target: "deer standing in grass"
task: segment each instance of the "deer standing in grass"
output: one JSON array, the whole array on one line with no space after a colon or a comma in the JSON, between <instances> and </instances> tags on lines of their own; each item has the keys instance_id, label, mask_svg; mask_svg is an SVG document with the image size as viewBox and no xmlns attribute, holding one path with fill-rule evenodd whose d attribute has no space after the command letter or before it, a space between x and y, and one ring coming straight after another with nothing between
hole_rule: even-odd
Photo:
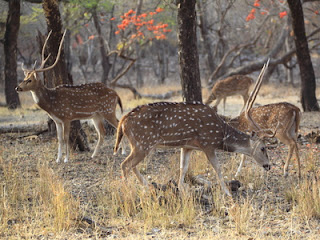
<instances>
[{"instance_id":1,"label":"deer standing in grass","mask_svg":"<svg viewBox=\"0 0 320 240\"><path fill-rule=\"evenodd\" d=\"M147 181L141 174L137 168L138 163L142 161L151 151L157 147L161 147L172 148L177 147L181 148L180 169L180 175L178 185L181 190L185 189L184 186L184 179L189 165L190 155L193 150L199 150L203 151L217 174L223 191L229 196L231 195L224 182L216 155L216 150L224 150L230 152L239 152L253 157L264 169L269 170L270 166L265 144L253 135L251 136L244 133L229 125L221 118L218 115L214 109L202 103L177 103L161 102L147 105L143 105L136 108L121 118L117 131L117 137L114 152L116 153L123 136L126 136L129 141L131 149L130 155L122 162L121 167L125 180L132 169L140 183L144 185L148 185ZM258 78L261 80L265 71L265 65ZM250 116L248 107L246 110L249 121L252 120Z\"/></svg>"},{"instance_id":2,"label":"deer standing in grass","mask_svg":"<svg viewBox=\"0 0 320 240\"><path fill-rule=\"evenodd\" d=\"M294 151L298 164L298 174L301 178L300 162L299 153L297 144L297 140L300 120L300 109L292 104L285 102L280 102L257 107L251 109L250 113L254 122L258 125L258 127L253 125L249 123L245 116L244 112L237 117L230 120L229 124L233 126L241 131L251 131L259 129L270 129L277 128L275 136L278 139L283 143L288 146L289 149L287 158L284 167L284 176L288 176L288 167ZM239 175L245 160L245 156L243 154L239 167L235 176L237 177Z\"/></svg>"},{"instance_id":3,"label":"deer standing in grass","mask_svg":"<svg viewBox=\"0 0 320 240\"><path fill-rule=\"evenodd\" d=\"M223 99L224 106L224 110L225 110L225 106L226 100L227 97L237 95L241 95L242 97L245 105L249 97L249 89L250 87L253 83L254 82L252 78L245 75L235 75L228 77L217 82L216 82L211 91L211 93L207 100L206 100L205 104L209 104L216 100L213 106L217 107L222 99Z\"/></svg>"},{"instance_id":4,"label":"deer standing in grass","mask_svg":"<svg viewBox=\"0 0 320 240\"><path fill-rule=\"evenodd\" d=\"M28 70L22 67L25 77L23 81L16 87L16 91L20 92L27 91L31 91L34 100L40 108L46 111L56 124L57 134L59 144L57 162L60 162L62 155L62 148L65 147L66 156L65 157L64 162L68 162L69 156L69 140L70 124L72 120L88 119L92 119L98 135L98 142L93 153L92 157L96 157L99 147L101 146L105 132L103 120L107 120L109 124L116 128L118 124L118 121L116 117L116 107L118 103L122 112L122 106L121 101L117 93L113 90L100 83L93 83L76 86L72 86L62 85L55 88L49 88L45 87L38 75L39 72L47 71L55 67L59 59L65 34L64 32L54 64L48 67L44 68L44 66L50 55L44 60L44 51L51 32L50 32L43 45L41 66L37 69Z\"/></svg>"}]
</instances>

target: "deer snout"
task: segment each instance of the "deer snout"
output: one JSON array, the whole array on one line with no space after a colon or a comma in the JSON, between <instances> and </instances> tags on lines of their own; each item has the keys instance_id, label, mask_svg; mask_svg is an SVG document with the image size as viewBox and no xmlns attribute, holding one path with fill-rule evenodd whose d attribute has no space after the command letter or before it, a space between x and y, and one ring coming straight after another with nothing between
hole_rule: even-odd
<instances>
[{"instance_id":1,"label":"deer snout","mask_svg":"<svg viewBox=\"0 0 320 240\"><path fill-rule=\"evenodd\" d=\"M263 167L265 170L269 171L271 168L272 167L268 164L264 164Z\"/></svg>"},{"instance_id":2,"label":"deer snout","mask_svg":"<svg viewBox=\"0 0 320 240\"><path fill-rule=\"evenodd\" d=\"M22 91L23 91L21 87L17 86L15 89L17 92Z\"/></svg>"}]
</instances>

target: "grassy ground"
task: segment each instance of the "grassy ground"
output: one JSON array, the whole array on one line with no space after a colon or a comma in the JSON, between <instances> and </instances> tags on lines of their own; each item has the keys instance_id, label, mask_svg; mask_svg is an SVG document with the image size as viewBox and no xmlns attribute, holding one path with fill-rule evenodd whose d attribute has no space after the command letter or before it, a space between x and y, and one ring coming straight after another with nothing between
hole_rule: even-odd
<instances>
[{"instance_id":1,"label":"grassy ground","mask_svg":"<svg viewBox=\"0 0 320 240\"><path fill-rule=\"evenodd\" d=\"M283 178L282 173L283 164L288 150L281 144L269 150L269 154L273 167L267 174L254 163L248 161L238 179L242 185L239 191L233 193L233 198L228 198L222 194L214 172L201 152L193 152L187 179L190 188L187 195L176 194L174 186L169 184L166 191L152 191L142 188L132 174L127 185L122 181L119 165L125 157L120 154L114 156L112 152L114 137L108 137L98 157L92 160L89 153L74 152L69 163L55 163L57 148L56 138L45 134L37 136L32 133L9 133L1 134L0 161L0 239L106 239L110 238L123 239L320 239L320 182L319 178L320 146L309 142L303 136L316 129L319 124L319 114L303 114L300 132L302 136L299 140L299 146L302 165L302 179L298 179L296 171L297 167L294 160L290 166L289 177ZM139 165L140 170L150 181L159 184L166 184L173 180L177 181L179 166L179 150L157 150ZM14 112L1 108L1 117L0 126L22 124L27 125L39 121L45 124L46 114L35 107L29 94L24 94L23 99L23 108ZM285 89L289 94L287 99L281 99L281 89L265 85L257 101L262 104L284 100L294 103L299 107L297 89ZM223 173L226 182L232 180L240 160L237 155L218 152L223 165ZM118 90L127 111L139 104L150 102L148 99L134 100L131 95ZM227 100L226 115L236 115L242 106L240 98L235 97ZM92 150L96 142L96 133L90 125L85 126ZM214 186L210 189L196 182L194 176L214 182ZM168 87L152 89L146 88L140 91L156 93L167 91ZM178 88L172 85L169 90ZM204 99L208 95L204 90ZM223 113L222 106L218 112Z\"/></svg>"}]
</instances>

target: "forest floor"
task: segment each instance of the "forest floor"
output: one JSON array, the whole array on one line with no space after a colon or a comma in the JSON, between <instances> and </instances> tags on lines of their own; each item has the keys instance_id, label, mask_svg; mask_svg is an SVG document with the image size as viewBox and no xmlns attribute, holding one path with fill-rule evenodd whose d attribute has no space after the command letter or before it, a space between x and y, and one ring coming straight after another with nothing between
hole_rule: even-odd
<instances>
[{"instance_id":1,"label":"forest floor","mask_svg":"<svg viewBox=\"0 0 320 240\"><path fill-rule=\"evenodd\" d=\"M126 185L121 178L120 163L126 158L119 153L113 156L114 136L106 137L101 151L95 159L90 158L98 137L90 123L83 125L89 140L91 152L72 152L69 163L56 163L57 145L56 137L46 133L36 134L46 128L47 114L35 106L29 93L23 93L21 97L23 105L21 109L12 111L0 106L0 239L191 239L320 239L320 145L315 142L316 138L307 137L313 132L318 137L320 124L320 112L302 113L298 142L302 169L302 178L298 179L296 159L291 160L288 178L282 176L284 162L288 151L287 147L279 143L273 145L268 152L273 167L267 174L252 161L248 161L237 180L241 183L241 187L233 193L233 198L228 198L222 193L213 169L209 166L203 154L199 152L193 153L186 181L190 187L188 194L183 195L177 192L174 184L177 180L179 172L179 149L169 150L157 150L138 166L140 170L150 181L167 186L166 190L160 191L147 190L140 186L132 173ZM255 103L263 104L284 101L300 106L298 89L287 86L266 85L262 88ZM240 160L238 155L218 152L223 166L223 175L227 183L233 180ZM242 107L242 99L238 97L227 98L226 111L219 105L219 113L235 117ZM124 91L118 90L126 112L138 105L154 101L149 99L136 100ZM146 93L157 93L178 89L178 85L163 87L140 89ZM214 185L210 188L200 183L208 181ZM180 97L174 97L169 101L180 101ZM204 90L204 99L209 94ZM2 95L0 102L4 102Z\"/></svg>"}]
</instances>

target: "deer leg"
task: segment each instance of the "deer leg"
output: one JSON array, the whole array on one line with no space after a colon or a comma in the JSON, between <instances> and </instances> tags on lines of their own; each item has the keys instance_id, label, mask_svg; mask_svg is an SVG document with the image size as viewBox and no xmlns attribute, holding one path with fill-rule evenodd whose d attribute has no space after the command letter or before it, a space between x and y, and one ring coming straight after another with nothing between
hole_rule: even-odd
<instances>
[{"instance_id":1,"label":"deer leg","mask_svg":"<svg viewBox=\"0 0 320 240\"><path fill-rule=\"evenodd\" d=\"M56 121L55 120L57 134L58 142L58 155L56 161L57 163L61 161L62 155L62 147L64 142L63 141L63 127L61 123Z\"/></svg>"},{"instance_id":2,"label":"deer leg","mask_svg":"<svg viewBox=\"0 0 320 240\"><path fill-rule=\"evenodd\" d=\"M216 107L216 109L219 104L221 100L221 98L217 98L217 99L214 105L212 106L215 107Z\"/></svg>"},{"instance_id":3,"label":"deer leg","mask_svg":"<svg viewBox=\"0 0 320 240\"><path fill-rule=\"evenodd\" d=\"M142 151L139 152L135 150L132 150L130 154L121 164L122 173L125 180L127 180L128 174L130 171L132 169L138 179L141 184L147 186L148 184L147 180L146 180L136 168L137 164L142 161L147 154L146 152L142 152Z\"/></svg>"},{"instance_id":4,"label":"deer leg","mask_svg":"<svg viewBox=\"0 0 320 240\"><path fill-rule=\"evenodd\" d=\"M65 146L66 155L64 161L66 163L68 162L70 150L69 141L70 126L70 122L68 121L66 121L66 122L62 124L63 130L63 138Z\"/></svg>"},{"instance_id":5,"label":"deer leg","mask_svg":"<svg viewBox=\"0 0 320 240\"><path fill-rule=\"evenodd\" d=\"M215 153L214 151L211 155L207 154L207 157L209 161L215 170L216 173L219 179L222 190L226 193L225 194L231 197L232 196L229 191L224 182L221 172L220 166L217 158Z\"/></svg>"},{"instance_id":6,"label":"deer leg","mask_svg":"<svg viewBox=\"0 0 320 240\"><path fill-rule=\"evenodd\" d=\"M145 186L148 186L149 185L147 180L142 176L140 172L136 167L137 166L133 167L132 168L132 169L134 173L138 179L141 184Z\"/></svg>"},{"instance_id":7,"label":"deer leg","mask_svg":"<svg viewBox=\"0 0 320 240\"><path fill-rule=\"evenodd\" d=\"M225 114L225 110L226 102L226 97L223 98L224 114Z\"/></svg>"},{"instance_id":8,"label":"deer leg","mask_svg":"<svg viewBox=\"0 0 320 240\"><path fill-rule=\"evenodd\" d=\"M284 176L287 177L288 175L288 169L291 158L293 153L294 147L291 143L289 146L288 154L284 167Z\"/></svg>"},{"instance_id":9,"label":"deer leg","mask_svg":"<svg viewBox=\"0 0 320 240\"><path fill-rule=\"evenodd\" d=\"M241 159L240 164L235 175L235 177L238 177L244 164L246 157L243 153L241 156Z\"/></svg>"},{"instance_id":10,"label":"deer leg","mask_svg":"<svg viewBox=\"0 0 320 240\"><path fill-rule=\"evenodd\" d=\"M178 185L179 189L184 190L185 188L184 180L186 173L188 169L190 158L190 157L192 150L190 149L181 148L180 163L180 174L179 181Z\"/></svg>"},{"instance_id":11,"label":"deer leg","mask_svg":"<svg viewBox=\"0 0 320 240\"><path fill-rule=\"evenodd\" d=\"M120 144L121 146L121 154L124 155L126 154L126 149L125 148L126 144L125 143L125 139L123 139Z\"/></svg>"},{"instance_id":12,"label":"deer leg","mask_svg":"<svg viewBox=\"0 0 320 240\"><path fill-rule=\"evenodd\" d=\"M98 134L98 142L93 153L91 157L94 158L96 156L99 149L103 142L103 139L105 135L105 129L103 124L103 120L100 116L96 116L92 119L93 121L93 123Z\"/></svg>"}]
</instances>

